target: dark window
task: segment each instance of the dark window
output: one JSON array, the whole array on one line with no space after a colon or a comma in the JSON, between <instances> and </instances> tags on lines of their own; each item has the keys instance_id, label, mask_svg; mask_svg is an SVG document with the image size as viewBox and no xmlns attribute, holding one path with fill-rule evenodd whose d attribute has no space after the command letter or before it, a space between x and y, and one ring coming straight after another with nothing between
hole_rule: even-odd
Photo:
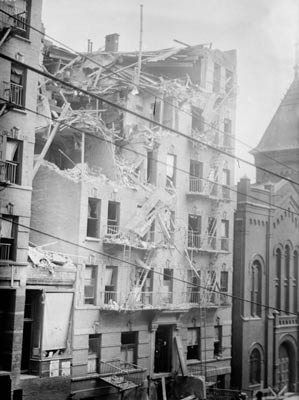
<instances>
[{"instance_id":1,"label":"dark window","mask_svg":"<svg viewBox=\"0 0 299 400\"><path fill-rule=\"evenodd\" d=\"M153 184L157 183L156 182L156 156L157 158L156 152L152 151L148 151L147 154L147 182Z\"/></svg>"},{"instance_id":2,"label":"dark window","mask_svg":"<svg viewBox=\"0 0 299 400\"><path fill-rule=\"evenodd\" d=\"M208 217L208 243L210 248L212 249L216 249L216 245L217 225L217 219L214 217Z\"/></svg>"},{"instance_id":3,"label":"dark window","mask_svg":"<svg viewBox=\"0 0 299 400\"><path fill-rule=\"evenodd\" d=\"M100 228L100 207L101 203L99 199L92 198L88 198L88 209L87 230L87 235L88 237L99 238Z\"/></svg>"},{"instance_id":4,"label":"dark window","mask_svg":"<svg viewBox=\"0 0 299 400\"><path fill-rule=\"evenodd\" d=\"M227 220L221 220L221 250L228 251L229 249L229 221Z\"/></svg>"},{"instance_id":5,"label":"dark window","mask_svg":"<svg viewBox=\"0 0 299 400\"><path fill-rule=\"evenodd\" d=\"M200 248L201 246L201 228L202 230L201 223L201 216L197 215L189 214L188 217L188 247L191 248Z\"/></svg>"},{"instance_id":6,"label":"dark window","mask_svg":"<svg viewBox=\"0 0 299 400\"><path fill-rule=\"evenodd\" d=\"M205 123L203 115L202 116L203 110L197 107L193 106L192 107L192 130L197 130L195 131L203 132L205 127Z\"/></svg>"},{"instance_id":7,"label":"dark window","mask_svg":"<svg viewBox=\"0 0 299 400\"><path fill-rule=\"evenodd\" d=\"M261 382L261 358L260 351L257 349L255 349L251 352L250 357L250 376L249 378L250 384L257 384Z\"/></svg>"},{"instance_id":8,"label":"dark window","mask_svg":"<svg viewBox=\"0 0 299 400\"><path fill-rule=\"evenodd\" d=\"M176 183L176 155L172 154L167 154L166 169L166 187L171 187L169 188L175 187Z\"/></svg>"},{"instance_id":9,"label":"dark window","mask_svg":"<svg viewBox=\"0 0 299 400\"><path fill-rule=\"evenodd\" d=\"M228 292L228 279L229 275L228 271L221 271L220 280L220 288L221 292Z\"/></svg>"},{"instance_id":10,"label":"dark window","mask_svg":"<svg viewBox=\"0 0 299 400\"><path fill-rule=\"evenodd\" d=\"M84 287L84 303L87 304L95 304L96 298L96 288L97 270L97 266L93 265L87 265L85 266Z\"/></svg>"},{"instance_id":11,"label":"dark window","mask_svg":"<svg viewBox=\"0 0 299 400\"><path fill-rule=\"evenodd\" d=\"M261 305L262 297L262 273L261 264L257 261L255 261L252 266L251 269L251 314L254 318L256 316L261 317L261 313L262 309Z\"/></svg>"},{"instance_id":12,"label":"dark window","mask_svg":"<svg viewBox=\"0 0 299 400\"><path fill-rule=\"evenodd\" d=\"M229 199L230 197L230 170L228 169L223 169L223 181L222 194L224 199Z\"/></svg>"},{"instance_id":13,"label":"dark window","mask_svg":"<svg viewBox=\"0 0 299 400\"><path fill-rule=\"evenodd\" d=\"M117 301L117 267L115 266L106 266L105 275L105 284L104 303L106 304L110 303L114 301Z\"/></svg>"},{"instance_id":14,"label":"dark window","mask_svg":"<svg viewBox=\"0 0 299 400\"><path fill-rule=\"evenodd\" d=\"M170 372L172 367L171 363L172 357L173 330L173 325L159 325L155 335L155 346L154 369L154 373L166 372Z\"/></svg>"},{"instance_id":15,"label":"dark window","mask_svg":"<svg viewBox=\"0 0 299 400\"><path fill-rule=\"evenodd\" d=\"M222 354L222 326L218 325L217 325L213 328L215 329L214 346L214 357L220 357Z\"/></svg>"},{"instance_id":16,"label":"dark window","mask_svg":"<svg viewBox=\"0 0 299 400\"><path fill-rule=\"evenodd\" d=\"M287 313L290 311L290 248L287 244L285 247L285 303L284 308Z\"/></svg>"},{"instance_id":17,"label":"dark window","mask_svg":"<svg viewBox=\"0 0 299 400\"><path fill-rule=\"evenodd\" d=\"M9 94L9 101L14 105L19 107L23 107L25 104L25 100L26 78L26 73L25 69L22 68L13 63L12 62L11 71L10 82L8 90Z\"/></svg>"},{"instance_id":18,"label":"dark window","mask_svg":"<svg viewBox=\"0 0 299 400\"><path fill-rule=\"evenodd\" d=\"M121 335L121 357L122 361L128 362L130 363L137 364L137 360L138 340L138 332L122 332Z\"/></svg>"},{"instance_id":19,"label":"dark window","mask_svg":"<svg viewBox=\"0 0 299 400\"><path fill-rule=\"evenodd\" d=\"M88 373L95 373L99 372L99 363L101 351L101 335L99 334L90 334L88 338Z\"/></svg>"},{"instance_id":20,"label":"dark window","mask_svg":"<svg viewBox=\"0 0 299 400\"><path fill-rule=\"evenodd\" d=\"M203 183L202 179L203 175L203 163L195 160L190 160L190 165L189 186L189 191L192 192L198 192L198 193L202 192L203 187Z\"/></svg>"},{"instance_id":21,"label":"dark window","mask_svg":"<svg viewBox=\"0 0 299 400\"><path fill-rule=\"evenodd\" d=\"M2 218L0 220L0 259L5 260L16 260L16 247L17 227L18 219L17 217L13 217L9 215L2 214Z\"/></svg>"},{"instance_id":22,"label":"dark window","mask_svg":"<svg viewBox=\"0 0 299 400\"><path fill-rule=\"evenodd\" d=\"M119 229L119 227L120 203L111 201L109 201L108 204L108 213L107 230L107 234L114 234L118 233Z\"/></svg>"},{"instance_id":23,"label":"dark window","mask_svg":"<svg viewBox=\"0 0 299 400\"><path fill-rule=\"evenodd\" d=\"M194 359L200 360L201 359L201 355L200 340L201 340L200 335L200 328L188 328L187 335L187 360Z\"/></svg>"},{"instance_id":24,"label":"dark window","mask_svg":"<svg viewBox=\"0 0 299 400\"><path fill-rule=\"evenodd\" d=\"M1 135L0 138L0 180L7 183L14 184L20 184L21 180L21 162L22 150L21 152L22 144L20 141L11 139L6 137L5 135Z\"/></svg>"},{"instance_id":25,"label":"dark window","mask_svg":"<svg viewBox=\"0 0 299 400\"><path fill-rule=\"evenodd\" d=\"M215 63L214 64L213 82L213 91L215 92L219 92L220 90L221 72L221 66L219 64Z\"/></svg>"}]
</instances>

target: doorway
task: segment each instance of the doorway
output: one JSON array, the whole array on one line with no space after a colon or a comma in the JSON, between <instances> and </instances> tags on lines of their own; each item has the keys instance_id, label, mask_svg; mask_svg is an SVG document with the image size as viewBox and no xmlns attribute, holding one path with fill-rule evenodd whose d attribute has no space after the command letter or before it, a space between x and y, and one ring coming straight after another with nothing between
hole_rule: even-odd
<instances>
[{"instance_id":1,"label":"doorway","mask_svg":"<svg viewBox=\"0 0 299 400\"><path fill-rule=\"evenodd\" d=\"M159 325L156 332L155 343L155 355L154 372L157 373L167 372L171 372L172 367L171 363L173 342L173 325Z\"/></svg>"}]
</instances>

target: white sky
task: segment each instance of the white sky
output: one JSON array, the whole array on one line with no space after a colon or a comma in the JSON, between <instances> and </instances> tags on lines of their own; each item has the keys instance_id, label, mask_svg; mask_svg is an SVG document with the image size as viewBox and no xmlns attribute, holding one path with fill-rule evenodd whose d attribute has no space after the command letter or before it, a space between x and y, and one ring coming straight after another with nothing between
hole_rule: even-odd
<instances>
[{"instance_id":1,"label":"white sky","mask_svg":"<svg viewBox=\"0 0 299 400\"><path fill-rule=\"evenodd\" d=\"M238 78L237 137L251 147L256 146L272 117L293 78L293 68L295 61L296 30L299 0L143 0L143 49L148 50L178 46L172 39L177 39L192 45L213 42L213 47L222 50L236 49L238 60ZM92 39L94 51L104 46L104 35L115 32L120 34L120 51L137 50L139 45L139 15L141 0L43 0L43 20L47 34L79 51L87 51L87 40ZM254 179L254 170L241 163L236 168L237 179L245 174ZM248 154L248 148L237 144L237 156L253 161L252 157Z\"/></svg>"}]
</instances>

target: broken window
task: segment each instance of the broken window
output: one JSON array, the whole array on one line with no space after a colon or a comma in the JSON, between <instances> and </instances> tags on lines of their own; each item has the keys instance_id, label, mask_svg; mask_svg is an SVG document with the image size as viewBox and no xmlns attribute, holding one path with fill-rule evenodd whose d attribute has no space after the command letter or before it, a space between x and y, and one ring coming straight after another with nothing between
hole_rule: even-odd
<instances>
[{"instance_id":1,"label":"broken window","mask_svg":"<svg viewBox=\"0 0 299 400\"><path fill-rule=\"evenodd\" d=\"M117 301L117 267L115 266L106 266L105 275L105 284L104 303L108 304L114 301Z\"/></svg>"},{"instance_id":2,"label":"broken window","mask_svg":"<svg viewBox=\"0 0 299 400\"><path fill-rule=\"evenodd\" d=\"M25 105L25 91L26 73L25 69L24 69L13 63L12 62L11 69L10 83L9 90L9 101L13 104L17 106L22 107Z\"/></svg>"},{"instance_id":3,"label":"broken window","mask_svg":"<svg viewBox=\"0 0 299 400\"><path fill-rule=\"evenodd\" d=\"M98 373L99 371L99 363L101 351L101 334L90 334L88 337L88 373Z\"/></svg>"},{"instance_id":4,"label":"broken window","mask_svg":"<svg viewBox=\"0 0 299 400\"><path fill-rule=\"evenodd\" d=\"M200 328L195 327L193 328L188 328L187 333L187 360L193 359L200 360L201 358L200 339L201 341Z\"/></svg>"},{"instance_id":5,"label":"broken window","mask_svg":"<svg viewBox=\"0 0 299 400\"><path fill-rule=\"evenodd\" d=\"M222 293L227 293L228 291L228 286L229 282L228 281L229 275L228 271L221 271L220 276L220 291L222 292L220 296L221 300L221 304L225 305L226 304L228 303L229 299L229 297Z\"/></svg>"},{"instance_id":6,"label":"broken window","mask_svg":"<svg viewBox=\"0 0 299 400\"><path fill-rule=\"evenodd\" d=\"M216 245L217 225L217 219L214 217L208 217L208 242L211 249L216 249Z\"/></svg>"},{"instance_id":7,"label":"broken window","mask_svg":"<svg viewBox=\"0 0 299 400\"><path fill-rule=\"evenodd\" d=\"M229 249L229 220L222 219L221 222L221 250L228 251Z\"/></svg>"},{"instance_id":8,"label":"broken window","mask_svg":"<svg viewBox=\"0 0 299 400\"><path fill-rule=\"evenodd\" d=\"M155 99L155 101L152 106L153 110L153 112L152 119L157 122L162 123L161 118L162 102L159 100ZM152 124L154 128L157 125L153 124Z\"/></svg>"},{"instance_id":9,"label":"broken window","mask_svg":"<svg viewBox=\"0 0 299 400\"><path fill-rule=\"evenodd\" d=\"M214 357L218 357L222 356L222 326L220 325L216 325L214 328L215 335L214 338Z\"/></svg>"},{"instance_id":10,"label":"broken window","mask_svg":"<svg viewBox=\"0 0 299 400\"><path fill-rule=\"evenodd\" d=\"M16 260L16 246L17 228L18 218L10 216L11 215L2 214L0 222L0 259L5 260Z\"/></svg>"},{"instance_id":11,"label":"broken window","mask_svg":"<svg viewBox=\"0 0 299 400\"><path fill-rule=\"evenodd\" d=\"M166 168L166 187L170 187L171 188L175 187L176 181L176 155L167 153Z\"/></svg>"},{"instance_id":12,"label":"broken window","mask_svg":"<svg viewBox=\"0 0 299 400\"><path fill-rule=\"evenodd\" d=\"M220 91L221 73L221 66L219 64L215 63L214 64L213 81L213 90L214 92L218 92Z\"/></svg>"},{"instance_id":13,"label":"broken window","mask_svg":"<svg viewBox=\"0 0 299 400\"><path fill-rule=\"evenodd\" d=\"M163 281L162 298L162 302L166 303L170 303L172 302L173 288L173 269L165 268L163 271Z\"/></svg>"},{"instance_id":14,"label":"broken window","mask_svg":"<svg viewBox=\"0 0 299 400\"><path fill-rule=\"evenodd\" d=\"M97 270L97 266L93 265L87 265L85 266L84 279L84 304L95 304L96 302L96 288Z\"/></svg>"},{"instance_id":15,"label":"broken window","mask_svg":"<svg viewBox=\"0 0 299 400\"><path fill-rule=\"evenodd\" d=\"M88 209L87 230L87 235L88 237L99 238L100 224L100 205L101 203L99 199L93 198L88 198Z\"/></svg>"},{"instance_id":16,"label":"broken window","mask_svg":"<svg viewBox=\"0 0 299 400\"><path fill-rule=\"evenodd\" d=\"M108 204L108 211L107 230L107 234L116 234L119 230L119 223L120 207L120 203L111 201L109 201Z\"/></svg>"},{"instance_id":17,"label":"broken window","mask_svg":"<svg viewBox=\"0 0 299 400\"><path fill-rule=\"evenodd\" d=\"M198 107L192 106L192 130L197 130L195 131L203 132L204 131L205 123L203 115L203 110Z\"/></svg>"},{"instance_id":18,"label":"broken window","mask_svg":"<svg viewBox=\"0 0 299 400\"><path fill-rule=\"evenodd\" d=\"M203 187L203 183L202 179L203 175L203 163L195 160L190 160L190 164L189 183L189 191L198 193L202 192Z\"/></svg>"},{"instance_id":19,"label":"broken window","mask_svg":"<svg viewBox=\"0 0 299 400\"><path fill-rule=\"evenodd\" d=\"M137 364L137 360L138 340L138 332L122 332L121 335L121 360L128 363Z\"/></svg>"}]
</instances>

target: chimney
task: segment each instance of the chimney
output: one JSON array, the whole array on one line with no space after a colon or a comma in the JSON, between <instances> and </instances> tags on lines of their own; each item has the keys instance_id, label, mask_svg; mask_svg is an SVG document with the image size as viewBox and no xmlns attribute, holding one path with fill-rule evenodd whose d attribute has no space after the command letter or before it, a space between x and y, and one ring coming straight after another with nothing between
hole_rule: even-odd
<instances>
[{"instance_id":1,"label":"chimney","mask_svg":"<svg viewBox=\"0 0 299 400\"><path fill-rule=\"evenodd\" d=\"M119 34L115 33L104 36L106 37L105 38L105 51L108 52L118 52L119 36Z\"/></svg>"}]
</instances>

